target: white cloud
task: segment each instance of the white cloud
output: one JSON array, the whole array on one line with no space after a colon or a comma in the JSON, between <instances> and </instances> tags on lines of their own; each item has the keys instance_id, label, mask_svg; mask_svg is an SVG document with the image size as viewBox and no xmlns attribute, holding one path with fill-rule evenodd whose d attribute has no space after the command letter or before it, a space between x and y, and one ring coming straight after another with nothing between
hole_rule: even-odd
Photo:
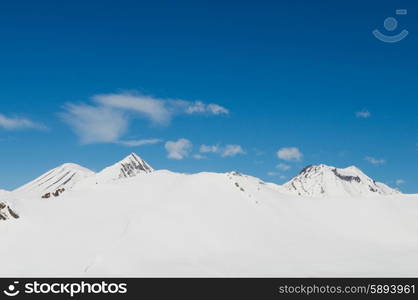
<instances>
[{"instance_id":1,"label":"white cloud","mask_svg":"<svg viewBox=\"0 0 418 300\"><path fill-rule=\"evenodd\" d=\"M235 156L239 154L245 154L245 152L240 145L226 145L224 149L222 151L221 156L224 157L231 157Z\"/></svg>"},{"instance_id":2,"label":"white cloud","mask_svg":"<svg viewBox=\"0 0 418 300\"><path fill-rule=\"evenodd\" d=\"M271 171L267 173L268 176L273 177L275 177L281 175L277 172L276 172Z\"/></svg>"},{"instance_id":3,"label":"white cloud","mask_svg":"<svg viewBox=\"0 0 418 300\"><path fill-rule=\"evenodd\" d=\"M254 151L256 156L261 156L265 154L264 151L262 151L256 148L253 148L253 152Z\"/></svg>"},{"instance_id":4,"label":"white cloud","mask_svg":"<svg viewBox=\"0 0 418 300\"><path fill-rule=\"evenodd\" d=\"M290 169L291 167L291 166L281 163L277 165L276 168L282 170L282 171L286 171Z\"/></svg>"},{"instance_id":5,"label":"white cloud","mask_svg":"<svg viewBox=\"0 0 418 300\"><path fill-rule=\"evenodd\" d=\"M190 102L182 101L178 101L177 103L184 107L186 113L191 114L199 113L204 114L212 114L214 115L229 114L229 110L217 104L206 104L201 101Z\"/></svg>"},{"instance_id":6,"label":"white cloud","mask_svg":"<svg viewBox=\"0 0 418 300\"><path fill-rule=\"evenodd\" d=\"M200 153L214 153L218 154L222 157L231 157L235 156L239 154L245 154L245 152L241 146L240 145L236 145L230 144L224 146L216 145L208 145L202 144L199 149Z\"/></svg>"},{"instance_id":7,"label":"white cloud","mask_svg":"<svg viewBox=\"0 0 418 300\"><path fill-rule=\"evenodd\" d=\"M365 156L365 160L374 165L381 165L386 163L387 162L383 159L377 159L373 157L368 157L370 156L366 157Z\"/></svg>"},{"instance_id":8,"label":"white cloud","mask_svg":"<svg viewBox=\"0 0 418 300\"><path fill-rule=\"evenodd\" d=\"M98 107L82 104L79 105L75 104L67 104L65 107L66 112L61 114L62 119L67 123L80 138L81 143L85 144L96 143L111 143L118 142L120 137L126 132L128 125L128 120L123 112L106 107Z\"/></svg>"},{"instance_id":9,"label":"white cloud","mask_svg":"<svg viewBox=\"0 0 418 300\"><path fill-rule=\"evenodd\" d=\"M165 143L165 149L166 149L168 153L167 157L171 159L181 160L182 159L186 157L190 154L192 147L192 143L188 140L184 138L182 138L176 141L169 141Z\"/></svg>"},{"instance_id":10,"label":"white cloud","mask_svg":"<svg viewBox=\"0 0 418 300\"><path fill-rule=\"evenodd\" d=\"M196 101L192 102L183 100L163 99L134 93L119 93L117 94L102 94L96 95L91 98L94 103L93 105L71 103L64 106L64 111L61 115L62 119L68 124L79 137L82 143L94 143L119 142L123 135L126 133L130 123L134 117L142 117L154 124L163 125L168 125L175 115L184 114L197 114L197 113L214 115L227 114L228 110L217 104L206 104L200 101Z\"/></svg>"},{"instance_id":11,"label":"white cloud","mask_svg":"<svg viewBox=\"0 0 418 300\"><path fill-rule=\"evenodd\" d=\"M184 104L186 113L190 114L197 113L204 113L206 110L206 106L203 102L199 101L192 103L181 102L182 105L183 104ZM180 102L177 103L181 104L180 103Z\"/></svg>"},{"instance_id":12,"label":"white cloud","mask_svg":"<svg viewBox=\"0 0 418 300\"><path fill-rule=\"evenodd\" d=\"M204 144L200 146L200 150L198 150L202 153L219 153L221 150L219 146L220 145L204 145Z\"/></svg>"},{"instance_id":13,"label":"white cloud","mask_svg":"<svg viewBox=\"0 0 418 300\"><path fill-rule=\"evenodd\" d=\"M208 112L215 115L224 114L229 114L229 110L217 104L208 104L207 107L207 112Z\"/></svg>"},{"instance_id":14,"label":"white cloud","mask_svg":"<svg viewBox=\"0 0 418 300\"><path fill-rule=\"evenodd\" d=\"M369 118L371 117L371 113L367 110L361 110L363 111L359 111L355 113L357 118Z\"/></svg>"},{"instance_id":15,"label":"white cloud","mask_svg":"<svg viewBox=\"0 0 418 300\"><path fill-rule=\"evenodd\" d=\"M267 173L268 176L273 177L277 177L282 180L286 179L287 177L283 175L280 174L280 173L272 171L271 171Z\"/></svg>"},{"instance_id":16,"label":"white cloud","mask_svg":"<svg viewBox=\"0 0 418 300\"><path fill-rule=\"evenodd\" d=\"M401 185L405 184L406 183L405 180L401 179L399 179L395 181L396 185L400 186Z\"/></svg>"},{"instance_id":17,"label":"white cloud","mask_svg":"<svg viewBox=\"0 0 418 300\"><path fill-rule=\"evenodd\" d=\"M102 94L100 95L95 95L92 99L99 104L103 106L125 110L133 113L137 113L147 118L153 122L160 124L166 124L170 122L171 118L171 113L164 100L151 97L147 96L127 94Z\"/></svg>"},{"instance_id":18,"label":"white cloud","mask_svg":"<svg viewBox=\"0 0 418 300\"><path fill-rule=\"evenodd\" d=\"M286 147L278 150L277 153L278 158L287 161L300 161L303 155L298 148L294 147Z\"/></svg>"},{"instance_id":19,"label":"white cloud","mask_svg":"<svg viewBox=\"0 0 418 300\"><path fill-rule=\"evenodd\" d=\"M43 130L47 128L43 124L37 123L28 119L19 117L8 117L2 114L0 114L0 127L6 130L19 130L28 129Z\"/></svg>"},{"instance_id":20,"label":"white cloud","mask_svg":"<svg viewBox=\"0 0 418 300\"><path fill-rule=\"evenodd\" d=\"M207 157L203 155L199 154L194 154L193 157L194 158L199 160L204 159L208 158Z\"/></svg>"},{"instance_id":21,"label":"white cloud","mask_svg":"<svg viewBox=\"0 0 418 300\"><path fill-rule=\"evenodd\" d=\"M143 139L141 140L131 140L119 141L118 143L125 146L134 147L146 145L150 145L162 142L162 140L160 139Z\"/></svg>"}]
</instances>

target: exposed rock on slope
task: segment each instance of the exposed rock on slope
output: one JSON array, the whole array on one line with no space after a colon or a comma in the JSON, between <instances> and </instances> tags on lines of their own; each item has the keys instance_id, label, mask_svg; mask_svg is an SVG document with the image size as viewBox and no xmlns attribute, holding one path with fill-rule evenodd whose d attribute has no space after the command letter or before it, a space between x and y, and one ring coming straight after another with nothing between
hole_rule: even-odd
<instances>
[{"instance_id":1,"label":"exposed rock on slope","mask_svg":"<svg viewBox=\"0 0 418 300\"><path fill-rule=\"evenodd\" d=\"M16 219L19 218L19 215L9 206L7 202L2 202L4 201L0 202L0 221L1 221L14 218Z\"/></svg>"}]
</instances>

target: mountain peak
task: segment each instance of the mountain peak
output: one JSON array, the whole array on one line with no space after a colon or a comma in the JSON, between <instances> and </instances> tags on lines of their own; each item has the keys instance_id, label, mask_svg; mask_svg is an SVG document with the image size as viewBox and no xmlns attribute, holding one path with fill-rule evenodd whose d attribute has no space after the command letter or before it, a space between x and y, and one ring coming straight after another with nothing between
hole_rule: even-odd
<instances>
[{"instance_id":1,"label":"mountain peak","mask_svg":"<svg viewBox=\"0 0 418 300\"><path fill-rule=\"evenodd\" d=\"M104 169L96 175L97 182L105 182L111 180L127 178L134 177L141 173L150 173L155 170L145 161L139 156L135 153L131 153L123 159L115 164Z\"/></svg>"},{"instance_id":2,"label":"mountain peak","mask_svg":"<svg viewBox=\"0 0 418 300\"><path fill-rule=\"evenodd\" d=\"M135 153L133 152L118 163L116 165L120 166L121 173L119 177L119 178L123 178L132 177L139 173L149 173L155 170L151 167L151 166Z\"/></svg>"},{"instance_id":3,"label":"mountain peak","mask_svg":"<svg viewBox=\"0 0 418 300\"><path fill-rule=\"evenodd\" d=\"M356 167L352 166L345 168L338 168L321 164L319 165L310 165L306 167L295 177L284 185L287 190L293 193L303 196L323 197L328 196L349 196L353 197L360 196L385 195L400 193L382 183L377 182L366 175L362 171Z\"/></svg>"},{"instance_id":4,"label":"mountain peak","mask_svg":"<svg viewBox=\"0 0 418 300\"><path fill-rule=\"evenodd\" d=\"M21 194L25 194L29 193L42 195L46 193L54 192L59 189L67 190L72 188L76 183L94 174L94 172L88 169L77 164L71 163L65 163L45 173L34 180L13 191L15 193Z\"/></svg>"}]
</instances>

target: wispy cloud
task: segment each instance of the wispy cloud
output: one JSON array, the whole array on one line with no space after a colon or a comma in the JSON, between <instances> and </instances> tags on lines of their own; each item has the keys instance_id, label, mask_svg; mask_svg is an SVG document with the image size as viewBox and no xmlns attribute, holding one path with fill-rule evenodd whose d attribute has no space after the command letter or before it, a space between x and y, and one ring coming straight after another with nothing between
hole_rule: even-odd
<instances>
[{"instance_id":1,"label":"wispy cloud","mask_svg":"<svg viewBox=\"0 0 418 300\"><path fill-rule=\"evenodd\" d=\"M267 175L271 177L275 177L280 175L280 173L272 171L268 172L267 171Z\"/></svg>"},{"instance_id":2,"label":"wispy cloud","mask_svg":"<svg viewBox=\"0 0 418 300\"><path fill-rule=\"evenodd\" d=\"M68 124L77 135L83 144L98 143L114 143L119 141L120 137L126 133L128 126L128 119L124 112L107 107L99 106L100 107L81 104L70 104L65 105L65 112L60 114L63 121Z\"/></svg>"},{"instance_id":3,"label":"wispy cloud","mask_svg":"<svg viewBox=\"0 0 418 300\"><path fill-rule=\"evenodd\" d=\"M119 140L126 134L132 120L139 117L149 121L150 123L158 125L168 125L175 115L184 114L191 115L191 114L214 115L228 114L230 112L226 108L214 103L206 104L201 101L190 101L175 99L163 99L144 95L133 92L130 93L99 94L91 97L92 104L78 103L70 103L64 106L64 111L60 115L63 121L68 124L79 137L81 142L86 144L91 143L116 143L125 144Z\"/></svg>"},{"instance_id":4,"label":"wispy cloud","mask_svg":"<svg viewBox=\"0 0 418 300\"><path fill-rule=\"evenodd\" d=\"M48 128L44 125L40 123L35 122L26 118L18 117L8 117L2 114L0 114L0 127L6 130L23 130L27 129L40 130L44 130Z\"/></svg>"},{"instance_id":5,"label":"wispy cloud","mask_svg":"<svg viewBox=\"0 0 418 300\"><path fill-rule=\"evenodd\" d=\"M241 154L245 154L245 152L241 146L239 145L226 145L221 154L222 157L232 157Z\"/></svg>"},{"instance_id":6,"label":"wispy cloud","mask_svg":"<svg viewBox=\"0 0 418 300\"><path fill-rule=\"evenodd\" d=\"M222 150L221 149L219 145L204 145L204 144L200 146L200 150L198 150L202 153L218 153Z\"/></svg>"},{"instance_id":7,"label":"wispy cloud","mask_svg":"<svg viewBox=\"0 0 418 300\"><path fill-rule=\"evenodd\" d=\"M143 139L139 140L127 140L119 141L118 143L122 145L132 147L136 147L140 146L156 144L162 142L162 140L160 139Z\"/></svg>"},{"instance_id":8,"label":"wispy cloud","mask_svg":"<svg viewBox=\"0 0 418 300\"><path fill-rule=\"evenodd\" d=\"M122 110L126 112L135 113L148 119L153 122L160 124L166 124L170 122L172 115L164 100L142 95L124 94L100 94L92 97L93 101L102 106L110 108L118 109Z\"/></svg>"},{"instance_id":9,"label":"wispy cloud","mask_svg":"<svg viewBox=\"0 0 418 300\"><path fill-rule=\"evenodd\" d=\"M281 163L277 165L276 168L280 170L285 171L289 170L291 167L291 166Z\"/></svg>"},{"instance_id":10,"label":"wispy cloud","mask_svg":"<svg viewBox=\"0 0 418 300\"><path fill-rule=\"evenodd\" d=\"M303 156L303 155L300 150L296 147L286 147L279 149L277 152L277 157L280 159L287 161L300 161Z\"/></svg>"},{"instance_id":11,"label":"wispy cloud","mask_svg":"<svg viewBox=\"0 0 418 300\"><path fill-rule=\"evenodd\" d=\"M355 113L355 114L357 118L369 118L371 117L371 113L367 110L362 110Z\"/></svg>"},{"instance_id":12,"label":"wispy cloud","mask_svg":"<svg viewBox=\"0 0 418 300\"><path fill-rule=\"evenodd\" d=\"M405 180L401 179L397 179L395 182L397 186L400 186L406 183Z\"/></svg>"},{"instance_id":13,"label":"wispy cloud","mask_svg":"<svg viewBox=\"0 0 418 300\"><path fill-rule=\"evenodd\" d=\"M283 175L278 172L270 171L271 172L267 172L267 176L273 177L277 177L282 180L286 179L287 177Z\"/></svg>"},{"instance_id":14,"label":"wispy cloud","mask_svg":"<svg viewBox=\"0 0 418 300\"><path fill-rule=\"evenodd\" d=\"M234 144L228 144L224 146L216 145L204 145L204 144L200 146L199 151L202 153L214 153L218 154L222 157L232 157L241 154L245 154L245 152L242 146Z\"/></svg>"},{"instance_id":15,"label":"wispy cloud","mask_svg":"<svg viewBox=\"0 0 418 300\"><path fill-rule=\"evenodd\" d=\"M182 138L176 141L167 141L165 144L165 148L167 151L167 157L171 159L174 159L179 160L183 159L189 155L192 149L192 143L188 140L184 138Z\"/></svg>"},{"instance_id":16,"label":"wispy cloud","mask_svg":"<svg viewBox=\"0 0 418 300\"><path fill-rule=\"evenodd\" d=\"M253 150L256 156L261 156L265 154L265 152L260 150L256 148L251 149Z\"/></svg>"},{"instance_id":17,"label":"wispy cloud","mask_svg":"<svg viewBox=\"0 0 418 300\"><path fill-rule=\"evenodd\" d=\"M225 114L229 114L229 110L217 104L206 104L201 101L190 102L186 102L184 101L182 102L176 102L179 104L183 105L185 109L185 112L189 114L197 114L195 113L208 114L218 115Z\"/></svg>"},{"instance_id":18,"label":"wispy cloud","mask_svg":"<svg viewBox=\"0 0 418 300\"><path fill-rule=\"evenodd\" d=\"M383 159L379 159L372 157L369 156L365 157L365 160L374 165L381 165L386 163L387 162Z\"/></svg>"}]
</instances>

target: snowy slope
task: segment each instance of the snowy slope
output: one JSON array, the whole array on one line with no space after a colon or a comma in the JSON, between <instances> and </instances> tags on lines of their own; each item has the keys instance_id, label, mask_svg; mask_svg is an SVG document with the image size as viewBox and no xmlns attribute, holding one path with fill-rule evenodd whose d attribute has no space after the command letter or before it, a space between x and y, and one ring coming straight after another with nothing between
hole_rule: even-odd
<instances>
[{"instance_id":1,"label":"snowy slope","mask_svg":"<svg viewBox=\"0 0 418 300\"><path fill-rule=\"evenodd\" d=\"M50 192L54 192L60 189L70 190L76 183L94 174L94 172L88 169L76 164L70 163L66 163L45 173L39 177L17 189L12 192L15 197L23 196L34 195L38 197Z\"/></svg>"},{"instance_id":2,"label":"snowy slope","mask_svg":"<svg viewBox=\"0 0 418 300\"><path fill-rule=\"evenodd\" d=\"M79 185L55 199L29 199L15 202L21 218L0 224L0 235L8 247L0 247L0 257L6 257L0 269L0 276L82 276L248 276L418 276L418 195L395 194L384 197L343 197L321 198L302 197L284 192L282 187L234 172L225 174L203 173L189 175L163 171L154 171L145 175L111 181L105 184Z\"/></svg>"},{"instance_id":3,"label":"snowy slope","mask_svg":"<svg viewBox=\"0 0 418 300\"><path fill-rule=\"evenodd\" d=\"M342 169L337 168L321 164L322 165L312 165L305 168L295 177L284 185L285 189L294 194L303 196L320 197L332 197L339 196L360 197L382 195L394 195L400 193L382 183L377 182L371 179L360 170L354 166Z\"/></svg>"},{"instance_id":4,"label":"snowy slope","mask_svg":"<svg viewBox=\"0 0 418 300\"><path fill-rule=\"evenodd\" d=\"M0 200L3 198L7 197L10 193L10 192L6 190L0 189Z\"/></svg>"}]
</instances>

